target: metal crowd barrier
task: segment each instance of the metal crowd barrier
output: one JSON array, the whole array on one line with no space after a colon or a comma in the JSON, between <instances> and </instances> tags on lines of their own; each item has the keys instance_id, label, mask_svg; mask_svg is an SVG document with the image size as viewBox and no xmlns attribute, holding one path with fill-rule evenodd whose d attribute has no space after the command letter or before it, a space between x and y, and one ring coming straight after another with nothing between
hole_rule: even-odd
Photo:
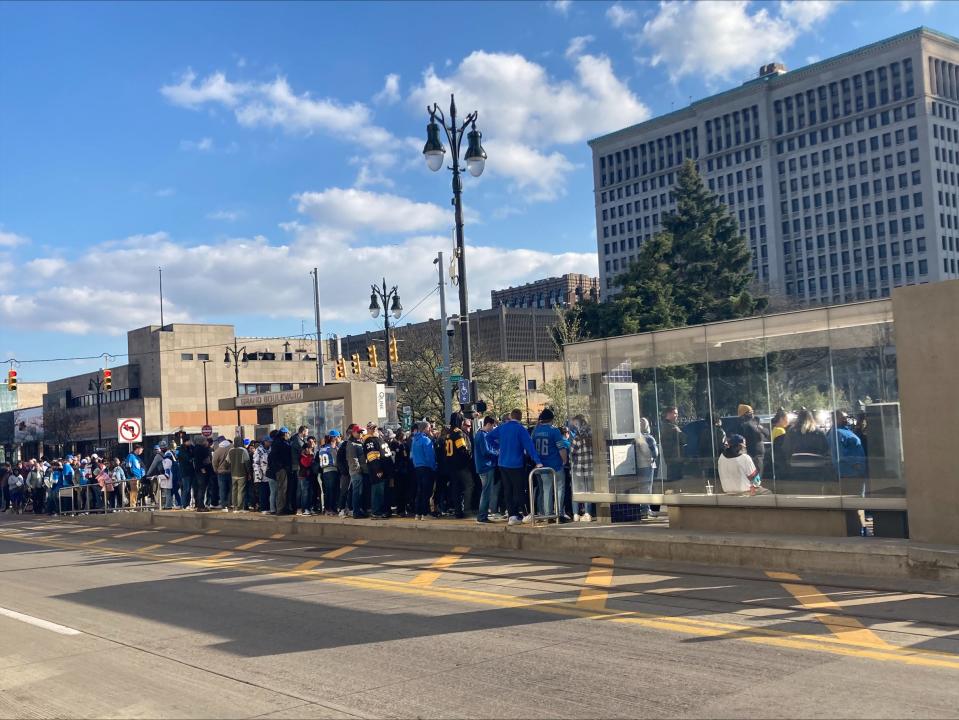
<instances>
[{"instance_id":1,"label":"metal crowd barrier","mask_svg":"<svg viewBox=\"0 0 959 720\"><path fill-rule=\"evenodd\" d=\"M62 515L76 515L84 513L101 513L125 511L161 510L162 490L153 478L142 478L136 481L136 490L132 485L133 481L129 479L112 483L114 488L121 487L122 502L119 508L110 507L110 499L111 491L106 490L97 483L67 486L59 488L57 497L58 513ZM93 507L94 489L98 491L101 500L100 507ZM141 493L140 489L147 482L154 483L151 487L152 493ZM64 511L63 506L64 496L70 500L70 510ZM150 496L154 497L150 503L144 502L145 498ZM83 500L82 507L80 501L81 497Z\"/></svg>"},{"instance_id":2,"label":"metal crowd barrier","mask_svg":"<svg viewBox=\"0 0 959 720\"><path fill-rule=\"evenodd\" d=\"M544 467L540 468L535 468L530 472L528 477L529 485L530 509L531 518L530 525L535 526L538 518L543 520L548 523L550 519L558 520L562 513L563 508L559 507L559 495L556 471L553 468ZM548 473L552 475L552 480L554 499L554 514L536 516L535 503L534 478L537 474L544 475Z\"/></svg>"}]
</instances>

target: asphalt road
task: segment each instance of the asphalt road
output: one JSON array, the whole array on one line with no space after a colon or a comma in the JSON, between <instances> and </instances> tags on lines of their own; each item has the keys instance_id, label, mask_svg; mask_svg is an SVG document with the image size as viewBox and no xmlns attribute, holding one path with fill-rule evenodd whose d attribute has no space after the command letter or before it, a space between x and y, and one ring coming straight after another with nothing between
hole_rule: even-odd
<instances>
[{"instance_id":1,"label":"asphalt road","mask_svg":"<svg viewBox=\"0 0 959 720\"><path fill-rule=\"evenodd\" d=\"M485 555L464 548L387 550L358 541L344 546L310 545L277 537L265 540L79 525L69 521L0 516L0 717L499 717L959 717L959 597L808 583L795 575L676 571L666 567L625 567L608 557L577 564Z\"/></svg>"}]
</instances>

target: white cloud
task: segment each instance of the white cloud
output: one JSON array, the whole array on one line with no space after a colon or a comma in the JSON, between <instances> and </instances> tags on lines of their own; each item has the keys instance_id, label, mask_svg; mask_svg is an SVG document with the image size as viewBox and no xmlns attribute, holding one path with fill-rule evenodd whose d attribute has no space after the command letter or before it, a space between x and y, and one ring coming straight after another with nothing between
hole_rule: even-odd
<instances>
[{"instance_id":1,"label":"white cloud","mask_svg":"<svg viewBox=\"0 0 959 720\"><path fill-rule=\"evenodd\" d=\"M46 279L54 276L66 268L67 264L62 258L53 257L49 258L36 258L25 263L25 267L28 274L29 278L39 278Z\"/></svg>"},{"instance_id":2,"label":"white cloud","mask_svg":"<svg viewBox=\"0 0 959 720\"><path fill-rule=\"evenodd\" d=\"M574 165L560 152L554 151L547 155L525 145L506 141L491 141L484 146L489 155L496 158L497 172L512 179L516 190L520 190L527 201L546 201L554 199L565 194L565 177L574 169Z\"/></svg>"},{"instance_id":3,"label":"white cloud","mask_svg":"<svg viewBox=\"0 0 959 720\"><path fill-rule=\"evenodd\" d=\"M173 104L190 108L196 108L209 102L221 103L230 107L237 105L241 96L247 92L248 86L242 84L230 83L222 72L213 73L198 83L194 83L198 76L189 68L181 77L180 82L174 85L169 85L161 87L161 93Z\"/></svg>"},{"instance_id":4,"label":"white cloud","mask_svg":"<svg viewBox=\"0 0 959 720\"><path fill-rule=\"evenodd\" d=\"M593 35L586 35L573 37L570 41L565 52L565 57L569 59L573 59L581 55L585 49L587 45L595 39Z\"/></svg>"},{"instance_id":5,"label":"white cloud","mask_svg":"<svg viewBox=\"0 0 959 720\"><path fill-rule=\"evenodd\" d=\"M616 2L607 9L606 13L606 17L615 28L620 28L633 25L637 21L637 16L634 10L628 9L618 2Z\"/></svg>"},{"instance_id":6,"label":"white cloud","mask_svg":"<svg viewBox=\"0 0 959 720\"><path fill-rule=\"evenodd\" d=\"M391 73L386 76L383 89L374 96L374 101L381 104L392 104L398 102L400 98L399 82L400 78L399 74Z\"/></svg>"},{"instance_id":7,"label":"white cloud","mask_svg":"<svg viewBox=\"0 0 959 720\"><path fill-rule=\"evenodd\" d=\"M10 248L29 243L29 239L27 237L0 229L0 248Z\"/></svg>"},{"instance_id":8,"label":"white cloud","mask_svg":"<svg viewBox=\"0 0 959 720\"><path fill-rule=\"evenodd\" d=\"M836 0L783 0L780 4L780 14L782 18L792 23L802 31L807 31L830 15L840 3Z\"/></svg>"},{"instance_id":9,"label":"white cloud","mask_svg":"<svg viewBox=\"0 0 959 720\"><path fill-rule=\"evenodd\" d=\"M367 230L383 233L409 233L433 230L452 223L451 212L430 203L420 203L393 194L381 194L355 189L331 188L320 192L305 192L293 196L298 203L298 211L312 217L320 227L350 231Z\"/></svg>"},{"instance_id":10,"label":"white cloud","mask_svg":"<svg viewBox=\"0 0 959 720\"><path fill-rule=\"evenodd\" d=\"M242 212L233 210L217 210L206 215L207 219L224 221L229 222L234 222L242 216Z\"/></svg>"},{"instance_id":11,"label":"white cloud","mask_svg":"<svg viewBox=\"0 0 959 720\"><path fill-rule=\"evenodd\" d=\"M460 114L476 109L479 114L477 125L484 133L484 143L488 152L487 173L504 175L514 180L518 187L539 186L535 196L544 199L562 194L565 176L573 166L554 146L581 143L588 138L649 118L649 110L621 79L615 75L609 58L602 55L581 54L573 58L574 76L570 81L551 78L544 67L520 55L474 51L447 75L441 77L432 66L423 75L422 84L412 90L409 103L416 108L447 97L455 91ZM509 138L508 146L520 154L513 156L492 152L498 138ZM549 160L548 167L542 168L527 161L533 154Z\"/></svg>"},{"instance_id":12,"label":"white cloud","mask_svg":"<svg viewBox=\"0 0 959 720\"><path fill-rule=\"evenodd\" d=\"M563 16L568 16L570 10L572 5L572 0L548 0L546 4L552 10Z\"/></svg>"},{"instance_id":13,"label":"white cloud","mask_svg":"<svg viewBox=\"0 0 959 720\"><path fill-rule=\"evenodd\" d=\"M430 262L436 251L451 246L447 232L365 243L356 235L388 225L399 232L390 217L406 228L428 225L412 219L408 208L422 205L392 196L328 192L303 194L303 209L311 215L319 210L315 199L340 197L344 207L337 212L319 212L321 219L340 227L288 223L288 234L275 243L262 236L224 238L211 243L177 242L165 233L139 235L86 248L70 258L70 276L61 285L55 281L17 286L14 294L0 287L0 326L33 331L53 331L76 334L104 333L119 335L131 328L158 322L158 299L143 292L141 274L115 273L107 285L99 281L103 267L154 267L161 257L164 270L164 313L169 322L231 322L240 317L299 319L312 294L307 268L318 266L323 287L323 321L349 324L359 331L370 321L363 310L368 301L368 283L387 270L390 281L398 285L408 308L436 286L435 268ZM597 273L596 253L552 253L519 248L498 248L471 244L467 235L472 308L489 307L489 289L565 272ZM406 319L414 322L438 314L438 301L434 297ZM216 293L209 293L209 279L227 269L243 282L220 284ZM374 222L356 222L351 212L370 205L379 206ZM436 230L451 220L447 211L435 219Z\"/></svg>"},{"instance_id":14,"label":"white cloud","mask_svg":"<svg viewBox=\"0 0 959 720\"><path fill-rule=\"evenodd\" d=\"M661 2L656 16L645 23L638 38L642 45L652 51L650 61L653 66L664 65L674 80L689 74L701 74L706 80L727 79L734 73L757 70L760 65L779 59L784 51L793 45L801 32L808 30L816 23L822 21L835 7L836 3L813 0L797 2L781 2L777 7L779 14L772 14L767 7L756 8L747 0L700 0L696 2L684 0L677 2Z\"/></svg>"},{"instance_id":15,"label":"white cloud","mask_svg":"<svg viewBox=\"0 0 959 720\"><path fill-rule=\"evenodd\" d=\"M214 148L214 141L208 137L204 137L197 141L187 140L180 140L180 149L186 151L212 152Z\"/></svg>"},{"instance_id":16,"label":"white cloud","mask_svg":"<svg viewBox=\"0 0 959 720\"><path fill-rule=\"evenodd\" d=\"M225 106L233 110L238 123L247 127L277 127L287 132L306 134L319 131L346 138L372 148L381 147L394 139L388 131L370 123L371 110L362 103L343 104L333 99L314 98L307 92L296 94L284 76L277 76L273 81L260 83L231 82L219 71L198 82L196 74L189 70L177 85L161 87L160 92L173 104L196 110L208 104Z\"/></svg>"},{"instance_id":17,"label":"white cloud","mask_svg":"<svg viewBox=\"0 0 959 720\"><path fill-rule=\"evenodd\" d=\"M173 196L176 192L175 188L169 187L161 188L153 192L154 196L163 198Z\"/></svg>"},{"instance_id":18,"label":"white cloud","mask_svg":"<svg viewBox=\"0 0 959 720\"><path fill-rule=\"evenodd\" d=\"M900 0L898 4L898 8L900 12L908 12L914 9L918 9L925 13L925 12L929 12L936 3L936 0Z\"/></svg>"}]
</instances>

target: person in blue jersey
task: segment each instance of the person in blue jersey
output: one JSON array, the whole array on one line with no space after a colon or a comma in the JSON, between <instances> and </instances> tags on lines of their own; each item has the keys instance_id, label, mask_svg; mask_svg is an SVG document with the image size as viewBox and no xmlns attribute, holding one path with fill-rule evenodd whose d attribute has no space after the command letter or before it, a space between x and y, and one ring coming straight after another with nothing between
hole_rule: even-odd
<instances>
[{"instance_id":1,"label":"person in blue jersey","mask_svg":"<svg viewBox=\"0 0 959 720\"><path fill-rule=\"evenodd\" d=\"M491 430L486 437L488 443L498 442L500 451L497 463L502 475L509 517L508 526L521 523L520 510L522 503L522 490L527 481L525 465L527 455L537 467L542 467L542 462L528 431L522 424L523 412L519 409L515 409L510 412L509 420Z\"/></svg>"},{"instance_id":2,"label":"person in blue jersey","mask_svg":"<svg viewBox=\"0 0 959 720\"><path fill-rule=\"evenodd\" d=\"M545 515L556 515L559 522L569 522L570 518L564 516L565 498L565 473L564 468L568 460L568 444L558 428L553 425L555 415L551 409L547 408L541 412L537 425L532 434L532 442L543 464L553 470L555 474L545 473L540 475L540 490L536 495L542 495L541 506ZM558 500L558 504L554 508L554 500Z\"/></svg>"},{"instance_id":3,"label":"person in blue jersey","mask_svg":"<svg viewBox=\"0 0 959 720\"><path fill-rule=\"evenodd\" d=\"M476 522L481 523L490 523L489 510L491 497L495 480L498 449L491 448L487 440L488 433L497 425L495 419L491 416L485 416L482 428L474 435L474 457L475 469L481 480L481 491Z\"/></svg>"},{"instance_id":4,"label":"person in blue jersey","mask_svg":"<svg viewBox=\"0 0 959 720\"><path fill-rule=\"evenodd\" d=\"M416 479L416 486L414 515L416 520L423 520L431 514L429 504L436 480L437 461L433 441L431 424L425 420L417 423L416 430L412 435L410 455Z\"/></svg>"}]
</instances>

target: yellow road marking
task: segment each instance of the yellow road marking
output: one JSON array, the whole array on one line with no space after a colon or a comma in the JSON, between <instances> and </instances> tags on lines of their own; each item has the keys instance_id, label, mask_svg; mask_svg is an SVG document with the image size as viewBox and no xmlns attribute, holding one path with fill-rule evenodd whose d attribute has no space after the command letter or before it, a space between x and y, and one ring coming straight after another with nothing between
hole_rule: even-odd
<instances>
[{"instance_id":1,"label":"yellow road marking","mask_svg":"<svg viewBox=\"0 0 959 720\"><path fill-rule=\"evenodd\" d=\"M609 588L612 584L614 559L606 557L593 557L592 563L585 580L586 587L581 590L577 603L578 607L583 607L597 611L605 611L608 594L608 590L599 588Z\"/></svg>"},{"instance_id":2,"label":"yellow road marking","mask_svg":"<svg viewBox=\"0 0 959 720\"><path fill-rule=\"evenodd\" d=\"M430 565L431 569L420 573L409 583L420 587L432 585L435 581L441 577L443 571L449 568L462 558L464 554L469 552L470 548L457 546L453 548L452 553L443 556L439 558Z\"/></svg>"},{"instance_id":3,"label":"yellow road marking","mask_svg":"<svg viewBox=\"0 0 959 720\"><path fill-rule=\"evenodd\" d=\"M344 546L328 552L321 556L325 559L336 559L356 549L360 546L365 545L368 541L363 539L354 541L351 545Z\"/></svg>"},{"instance_id":4,"label":"yellow road marking","mask_svg":"<svg viewBox=\"0 0 959 720\"><path fill-rule=\"evenodd\" d=\"M212 530L207 530L205 534L210 535L212 535L220 533L220 529L210 529Z\"/></svg>"},{"instance_id":5,"label":"yellow road marking","mask_svg":"<svg viewBox=\"0 0 959 720\"><path fill-rule=\"evenodd\" d=\"M110 538L100 538L96 539L82 543L80 544L84 546L89 546L104 542Z\"/></svg>"},{"instance_id":6,"label":"yellow road marking","mask_svg":"<svg viewBox=\"0 0 959 720\"><path fill-rule=\"evenodd\" d=\"M72 534L78 534L83 533L90 532L101 529L100 526L93 526L69 531Z\"/></svg>"},{"instance_id":7,"label":"yellow road marking","mask_svg":"<svg viewBox=\"0 0 959 720\"><path fill-rule=\"evenodd\" d=\"M153 531L151 530L141 530L139 531L135 531L119 534L115 536L114 535L115 539L125 538L143 534L146 534Z\"/></svg>"},{"instance_id":8,"label":"yellow road marking","mask_svg":"<svg viewBox=\"0 0 959 720\"><path fill-rule=\"evenodd\" d=\"M540 612L567 617L623 623L705 637L721 637L768 645L926 667L936 667L959 670L959 655L949 652L890 645L886 648L877 648L874 644L864 645L847 636L801 634L765 627L716 622L687 616L661 616L632 611L598 613L565 601L540 600L474 590L414 586L406 582L359 576L321 575L265 565L238 565L231 568L249 574L295 577L310 577L318 581L362 589L446 599L467 603ZM215 562L216 555L209 558L171 557L146 553L145 549L130 551L91 546L87 551L112 556L147 559L160 563L176 563L195 567L218 568L222 566ZM17 536L0 531L0 535L25 544L44 545L66 550L77 549L72 544Z\"/></svg>"},{"instance_id":9,"label":"yellow road marking","mask_svg":"<svg viewBox=\"0 0 959 720\"><path fill-rule=\"evenodd\" d=\"M158 548L163 547L163 544L153 544L140 548L139 552L145 553Z\"/></svg>"},{"instance_id":10,"label":"yellow road marking","mask_svg":"<svg viewBox=\"0 0 959 720\"><path fill-rule=\"evenodd\" d=\"M831 614L815 613L815 617L836 636L852 640L860 644L887 649L895 647L883 640L853 617L837 617ZM841 606L811 585L789 582L781 582L782 586L807 610L825 609L842 612ZM799 576L793 573L767 572L767 576L780 581L802 580Z\"/></svg>"},{"instance_id":11,"label":"yellow road marking","mask_svg":"<svg viewBox=\"0 0 959 720\"><path fill-rule=\"evenodd\" d=\"M170 540L167 544L175 544L203 537L203 534L193 534L191 535L184 536Z\"/></svg>"},{"instance_id":12,"label":"yellow road marking","mask_svg":"<svg viewBox=\"0 0 959 720\"><path fill-rule=\"evenodd\" d=\"M237 546L236 550L249 550L269 542L269 539L260 539L248 542L242 545Z\"/></svg>"},{"instance_id":13,"label":"yellow road marking","mask_svg":"<svg viewBox=\"0 0 959 720\"><path fill-rule=\"evenodd\" d=\"M309 571L318 566L322 564L323 560L310 560L302 563L298 565L294 568L294 571L299 572L304 572Z\"/></svg>"},{"instance_id":14,"label":"yellow road marking","mask_svg":"<svg viewBox=\"0 0 959 720\"><path fill-rule=\"evenodd\" d=\"M204 558L200 558L199 560L207 562L215 562L227 557L233 555L233 551L222 551Z\"/></svg>"},{"instance_id":15,"label":"yellow road marking","mask_svg":"<svg viewBox=\"0 0 959 720\"><path fill-rule=\"evenodd\" d=\"M278 540L279 539L283 539L286 535L282 533L277 533L273 535L272 535L270 539Z\"/></svg>"}]
</instances>

